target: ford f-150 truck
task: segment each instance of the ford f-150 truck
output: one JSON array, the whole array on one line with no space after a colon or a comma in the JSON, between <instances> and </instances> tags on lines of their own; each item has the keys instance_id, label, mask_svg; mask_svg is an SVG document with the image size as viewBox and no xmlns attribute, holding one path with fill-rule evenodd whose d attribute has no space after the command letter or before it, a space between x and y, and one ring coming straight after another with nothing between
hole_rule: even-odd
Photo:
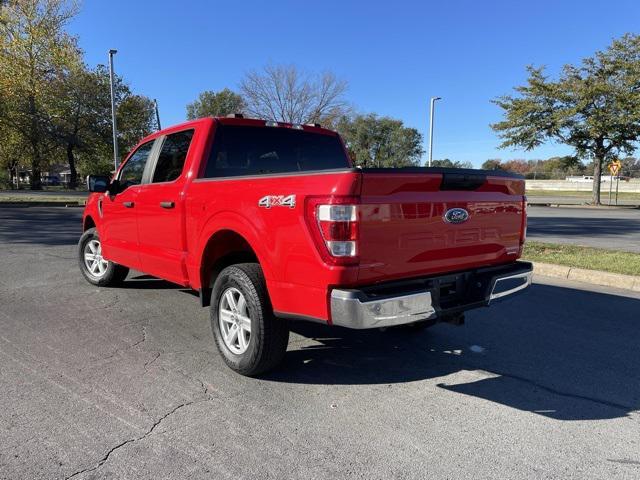
<instances>
[{"instance_id":1,"label":"ford f-150 truck","mask_svg":"<svg viewBox=\"0 0 640 480\"><path fill-rule=\"evenodd\" d=\"M83 217L83 232L77 251L83 276L94 285L111 286L124 280L131 268L198 291L203 306L209 306L214 340L226 364L244 375L257 375L280 363L288 346L288 319L304 319L347 328L364 329L404 325L429 326L438 320L461 323L462 313L523 289L531 283L532 264L519 261L526 235L526 203L523 177L499 171L428 168L354 168L339 134L316 125L295 125L233 116L199 119L154 133L145 139L126 157L113 177L88 176L90 194Z\"/></svg>"}]
</instances>

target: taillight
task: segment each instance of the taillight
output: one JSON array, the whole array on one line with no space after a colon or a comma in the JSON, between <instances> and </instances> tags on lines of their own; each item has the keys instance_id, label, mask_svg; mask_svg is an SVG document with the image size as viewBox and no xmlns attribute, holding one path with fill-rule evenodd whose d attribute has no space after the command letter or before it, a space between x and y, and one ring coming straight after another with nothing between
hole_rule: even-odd
<instances>
[{"instance_id":1,"label":"taillight","mask_svg":"<svg viewBox=\"0 0 640 480\"><path fill-rule=\"evenodd\" d=\"M349 265L358 263L358 239L359 235L358 222L358 207L353 197L333 197L320 199L316 198L309 199L307 214L308 222L320 253L324 260L329 263L341 265Z\"/></svg>"},{"instance_id":2,"label":"taillight","mask_svg":"<svg viewBox=\"0 0 640 480\"><path fill-rule=\"evenodd\" d=\"M357 252L358 226L357 221L357 205L317 205L317 218L321 233L330 254L335 257L357 257Z\"/></svg>"}]
</instances>

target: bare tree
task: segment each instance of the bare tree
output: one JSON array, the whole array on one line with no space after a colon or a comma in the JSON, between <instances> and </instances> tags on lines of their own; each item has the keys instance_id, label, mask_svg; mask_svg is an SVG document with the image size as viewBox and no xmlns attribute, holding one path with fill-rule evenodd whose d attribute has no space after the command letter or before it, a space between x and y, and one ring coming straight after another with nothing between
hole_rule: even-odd
<instances>
[{"instance_id":1,"label":"bare tree","mask_svg":"<svg viewBox=\"0 0 640 480\"><path fill-rule=\"evenodd\" d=\"M300 124L318 122L331 125L349 110L348 104L344 98L348 83L339 79L331 72L326 72L314 75L303 72L293 65L273 65L269 64L259 71L254 70L247 73L241 83L240 88L246 104L246 111L249 115L270 120Z\"/></svg>"}]
</instances>

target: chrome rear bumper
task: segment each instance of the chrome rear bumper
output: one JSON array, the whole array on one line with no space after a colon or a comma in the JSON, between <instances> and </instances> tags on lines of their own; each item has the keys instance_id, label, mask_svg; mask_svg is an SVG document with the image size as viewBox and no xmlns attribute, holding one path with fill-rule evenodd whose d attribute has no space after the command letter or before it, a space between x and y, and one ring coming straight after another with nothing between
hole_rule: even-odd
<instances>
[{"instance_id":1,"label":"chrome rear bumper","mask_svg":"<svg viewBox=\"0 0 640 480\"><path fill-rule=\"evenodd\" d=\"M366 329L401 325L456 314L470 309L488 305L493 301L519 292L530 286L532 279L532 265L526 262L517 262L510 265L470 271L436 277L432 277L371 287L367 289L334 289L331 293L331 324L356 329ZM451 294L452 289L459 290Z\"/></svg>"},{"instance_id":2,"label":"chrome rear bumper","mask_svg":"<svg viewBox=\"0 0 640 480\"><path fill-rule=\"evenodd\" d=\"M529 271L527 272L523 272L509 276L496 278L488 301L490 301L514 294L530 286L532 282L533 271ZM512 285L501 285L507 282L512 282ZM502 290L501 291L501 287L506 289ZM497 287L499 291L495 291Z\"/></svg>"},{"instance_id":3,"label":"chrome rear bumper","mask_svg":"<svg viewBox=\"0 0 640 480\"><path fill-rule=\"evenodd\" d=\"M347 290L333 290L331 297L332 324L355 329L363 329L392 326L412 323L435 317L437 312L433 306L432 297L430 292L417 293L378 300L363 300L358 296L359 291Z\"/></svg>"}]
</instances>

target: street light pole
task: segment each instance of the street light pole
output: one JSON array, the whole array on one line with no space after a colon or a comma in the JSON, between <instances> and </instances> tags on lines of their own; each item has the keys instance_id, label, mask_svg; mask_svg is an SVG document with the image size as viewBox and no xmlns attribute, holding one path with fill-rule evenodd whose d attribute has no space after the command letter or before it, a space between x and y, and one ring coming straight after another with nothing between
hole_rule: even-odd
<instances>
[{"instance_id":1,"label":"street light pole","mask_svg":"<svg viewBox=\"0 0 640 480\"><path fill-rule=\"evenodd\" d=\"M118 154L118 134L116 118L115 91L115 78L113 64L113 57L118 51L114 49L109 49L109 65L110 83L111 99L112 121L113 145L114 167L116 171L119 163Z\"/></svg>"},{"instance_id":2,"label":"street light pole","mask_svg":"<svg viewBox=\"0 0 640 480\"><path fill-rule=\"evenodd\" d=\"M430 116L429 139L428 162L428 166L431 167L432 165L432 158L433 138L433 134L434 112L434 106L436 101L441 99L441 97L431 97L430 102Z\"/></svg>"},{"instance_id":3,"label":"street light pole","mask_svg":"<svg viewBox=\"0 0 640 480\"><path fill-rule=\"evenodd\" d=\"M161 130L161 126L160 119L158 104L157 99L154 99L154 106L157 124L157 130Z\"/></svg>"}]
</instances>

